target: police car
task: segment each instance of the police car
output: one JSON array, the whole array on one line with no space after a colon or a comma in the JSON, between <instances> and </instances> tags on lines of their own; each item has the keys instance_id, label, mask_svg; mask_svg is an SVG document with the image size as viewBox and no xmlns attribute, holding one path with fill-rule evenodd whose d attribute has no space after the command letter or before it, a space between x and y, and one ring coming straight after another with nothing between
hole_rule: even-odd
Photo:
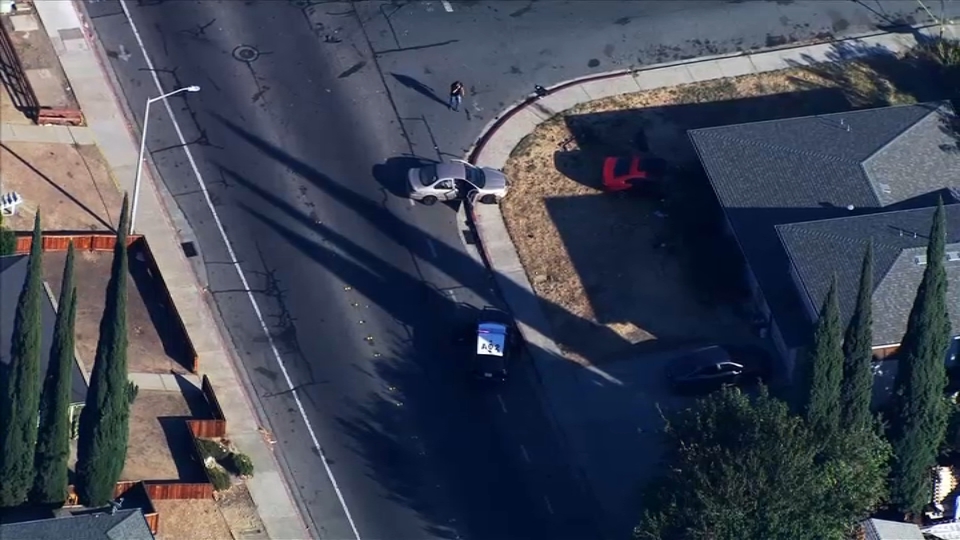
<instances>
[{"instance_id":1,"label":"police car","mask_svg":"<svg viewBox=\"0 0 960 540\"><path fill-rule=\"evenodd\" d=\"M476 329L473 372L476 379L492 381L504 381L507 376L507 360L512 348L511 344L513 340L513 328L509 316L501 311L486 307L480 314Z\"/></svg>"}]
</instances>

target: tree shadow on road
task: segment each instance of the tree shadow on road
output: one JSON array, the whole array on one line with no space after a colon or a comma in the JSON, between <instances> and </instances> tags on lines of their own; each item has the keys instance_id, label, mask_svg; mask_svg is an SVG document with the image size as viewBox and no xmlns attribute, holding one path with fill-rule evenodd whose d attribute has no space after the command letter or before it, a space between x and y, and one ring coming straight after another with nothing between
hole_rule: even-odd
<instances>
[{"instance_id":1,"label":"tree shadow on road","mask_svg":"<svg viewBox=\"0 0 960 540\"><path fill-rule=\"evenodd\" d=\"M396 216L380 202L367 199L269 143L251 134L228 119L217 117L221 122L253 146L284 165L335 200L352 210L388 236L396 238L422 238L430 240L404 243L413 257L427 261L459 283L471 283L478 263L461 251L449 246L429 232L420 229ZM248 190L272 207L281 210L284 214L344 252L368 261L371 267L381 267L385 264L378 255L368 253L351 239L345 237L326 224L316 222L276 195L258 186L238 173L224 168L225 173L232 177L238 185ZM506 297L522 298L526 301L536 301L552 320L582 318L555 304L542 300L508 280L502 280L500 294ZM401 321L409 323L410 306L401 305L392 300L397 283L361 292L380 303L382 308ZM544 320L522 321L545 335L554 334ZM494 293L484 287L473 290L486 304L496 304ZM352 274L336 272L336 259L332 259L332 270L348 283L354 280ZM317 244L307 239L302 248L309 253ZM610 339L623 339L614 332L601 328L600 332L607 331ZM262 215L262 211L250 208ZM411 279L403 273L405 280ZM391 272L398 272L392 266Z\"/></svg>"},{"instance_id":2,"label":"tree shadow on road","mask_svg":"<svg viewBox=\"0 0 960 540\"><path fill-rule=\"evenodd\" d=\"M898 54L884 47L854 42L842 42L834 44L825 56L826 62L807 56L802 57L802 62L789 61L791 66L835 86L843 92L853 107L875 107L950 99L956 99L956 90L960 81L960 71L956 64L949 66L950 42L918 34L919 46L905 54ZM793 78L799 86L810 88L815 84L805 78Z\"/></svg>"},{"instance_id":3,"label":"tree shadow on road","mask_svg":"<svg viewBox=\"0 0 960 540\"><path fill-rule=\"evenodd\" d=\"M357 450L371 468L370 476L411 509L416 510L433 534L442 535L450 526L450 508L471 508L471 516L453 516L469 530L486 531L505 520L494 518L496 513L513 512L513 505L504 504L499 482L512 479L498 470L489 470L490 456L477 452L491 443L486 416L470 411L471 425L453 425L451 418L463 418L463 414L447 415L451 402L470 408L464 389L457 381L462 380L465 360L436 342L438 336L453 336L458 315L451 298L402 268L398 268L330 226L312 220L290 204L235 171L224 169L234 184L252 193L259 202L251 205L238 201L239 206L291 245L343 281L411 331L411 336L391 336L396 345L385 350L376 345L378 357L373 362L378 376L399 391L396 395L372 397L370 403L357 405L360 416L341 419L341 427L357 440ZM277 160L393 238L433 238L430 234L398 218L382 205L353 192L281 150L256 137L224 118L219 119L254 147ZM405 432L436 434L437 440L421 441L431 459L451 459L437 465L445 478L469 477L462 480L445 480L450 490L425 501L423 479L410 477L403 464L418 459L416 442L402 437ZM413 256L428 261L460 283L475 281L466 270L478 264L458 250L434 238L432 249L428 242L418 241L406 246ZM474 291L486 304L498 304L493 292L482 288ZM555 369L577 370L582 368L557 357ZM512 531L494 531L490 537L513 537ZM541 333L551 333L540 321L531 321ZM513 289L512 294L527 294L528 301L539 302L539 298ZM580 506L593 515L589 501ZM580 516L569 516L577 522L590 521ZM519 515L506 520L522 522ZM395 398L408 405L396 406ZM395 446L397 456L388 455ZM555 305L544 308L563 310ZM445 497L456 502L442 502Z\"/></svg>"}]
</instances>

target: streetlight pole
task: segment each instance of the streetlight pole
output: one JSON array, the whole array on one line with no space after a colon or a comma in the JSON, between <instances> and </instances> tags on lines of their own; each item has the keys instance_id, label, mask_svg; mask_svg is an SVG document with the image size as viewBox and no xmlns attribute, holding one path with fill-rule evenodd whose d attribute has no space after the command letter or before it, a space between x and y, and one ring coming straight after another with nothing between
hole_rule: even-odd
<instances>
[{"instance_id":1,"label":"streetlight pole","mask_svg":"<svg viewBox=\"0 0 960 540\"><path fill-rule=\"evenodd\" d=\"M199 92L200 86L193 85L175 90L157 97L149 98L146 103L145 109L144 120L138 156L138 160L130 222L129 233L133 234L137 214L141 182L147 132L149 120L149 111L152 103L163 100L169 97L182 92Z\"/></svg>"}]
</instances>

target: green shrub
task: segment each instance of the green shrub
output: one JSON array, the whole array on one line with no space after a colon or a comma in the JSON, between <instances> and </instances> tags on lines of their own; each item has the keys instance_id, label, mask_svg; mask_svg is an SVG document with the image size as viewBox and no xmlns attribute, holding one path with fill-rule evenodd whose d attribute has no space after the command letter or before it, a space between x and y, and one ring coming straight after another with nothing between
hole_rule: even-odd
<instances>
[{"instance_id":1,"label":"green shrub","mask_svg":"<svg viewBox=\"0 0 960 540\"><path fill-rule=\"evenodd\" d=\"M15 254L17 239L15 233L0 224L0 256L5 256Z\"/></svg>"},{"instance_id":2,"label":"green shrub","mask_svg":"<svg viewBox=\"0 0 960 540\"><path fill-rule=\"evenodd\" d=\"M206 458L211 457L218 462L226 458L228 451L222 444L217 441L209 439L198 438L196 440L196 444L203 460L206 460Z\"/></svg>"},{"instance_id":3,"label":"green shrub","mask_svg":"<svg viewBox=\"0 0 960 540\"><path fill-rule=\"evenodd\" d=\"M247 455L239 452L230 452L223 461L223 464L227 470L236 475L246 477L253 476L254 468L252 461Z\"/></svg>"},{"instance_id":4,"label":"green shrub","mask_svg":"<svg viewBox=\"0 0 960 540\"><path fill-rule=\"evenodd\" d=\"M216 465L213 466L206 469L207 474L213 486L215 491L223 491L229 489L232 485L229 473L222 468Z\"/></svg>"},{"instance_id":5,"label":"green shrub","mask_svg":"<svg viewBox=\"0 0 960 540\"><path fill-rule=\"evenodd\" d=\"M942 65L949 68L960 65L960 41L944 38L940 38L927 47L929 47L934 58Z\"/></svg>"}]
</instances>

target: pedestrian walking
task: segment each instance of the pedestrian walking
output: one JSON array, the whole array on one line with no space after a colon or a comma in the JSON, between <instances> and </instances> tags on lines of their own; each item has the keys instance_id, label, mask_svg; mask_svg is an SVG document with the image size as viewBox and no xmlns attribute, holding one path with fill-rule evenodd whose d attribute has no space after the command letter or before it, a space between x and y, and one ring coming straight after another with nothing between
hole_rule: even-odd
<instances>
[{"instance_id":1,"label":"pedestrian walking","mask_svg":"<svg viewBox=\"0 0 960 540\"><path fill-rule=\"evenodd\" d=\"M465 94L465 90L463 85L460 81L455 81L450 87L449 106L453 111L458 111L463 97Z\"/></svg>"}]
</instances>

